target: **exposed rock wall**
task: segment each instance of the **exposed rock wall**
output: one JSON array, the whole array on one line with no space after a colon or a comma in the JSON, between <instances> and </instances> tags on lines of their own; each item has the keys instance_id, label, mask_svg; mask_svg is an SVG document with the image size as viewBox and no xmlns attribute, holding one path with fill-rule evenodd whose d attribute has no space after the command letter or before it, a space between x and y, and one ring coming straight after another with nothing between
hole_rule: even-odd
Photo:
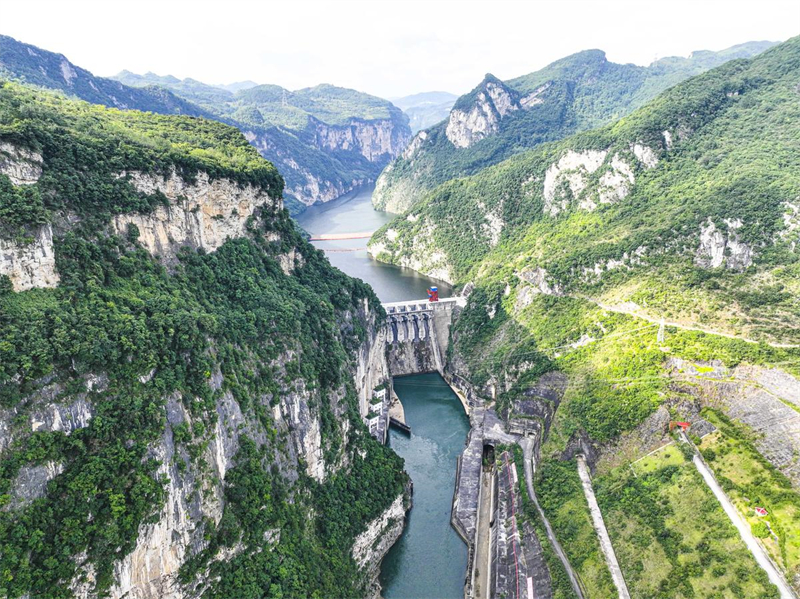
<instances>
[{"instance_id":1,"label":"exposed rock wall","mask_svg":"<svg viewBox=\"0 0 800 599\"><path fill-rule=\"evenodd\" d=\"M273 162L285 177L286 183L285 193L305 205L330 201L374 181L382 168L403 151L411 136L408 126L394 119L378 119L374 120L352 119L345 125L330 125L312 118L304 132L294 135L275 129L244 131L245 137L266 158ZM319 152L317 164L309 164L309 153ZM301 149L297 144L306 144L311 147Z\"/></svg>"},{"instance_id":2,"label":"exposed rock wall","mask_svg":"<svg viewBox=\"0 0 800 599\"><path fill-rule=\"evenodd\" d=\"M113 220L112 227L119 234L126 234L130 224L135 225L139 231L139 242L154 255L158 255L169 261L174 260L178 249L183 246L214 251L228 239L244 236L249 218L255 215L260 207L272 213L280 208L280 200L270 198L263 190L249 185L244 187L226 179L212 179L205 173L199 173L194 182L187 181L173 172L167 177L136 172L122 173L137 190L145 194L162 193L169 201L168 206L159 206L151 213L134 213L117 215Z\"/></svg>"},{"instance_id":3,"label":"exposed rock wall","mask_svg":"<svg viewBox=\"0 0 800 599\"><path fill-rule=\"evenodd\" d=\"M700 243L695 256L695 264L705 268L717 268L724 265L727 269L736 270L743 270L751 265L753 261L754 252L752 248L741 240L738 230L742 227L742 221L737 219L725 219L727 233L718 229L713 220L709 219L705 225L701 226L700 235Z\"/></svg>"},{"instance_id":4,"label":"exposed rock wall","mask_svg":"<svg viewBox=\"0 0 800 599\"><path fill-rule=\"evenodd\" d=\"M397 156L403 151L410 138L409 132L402 130L391 120L385 119L368 121L360 119L351 119L347 125L329 125L313 119L312 123L314 134L315 145L321 149L333 151L356 152L372 163L380 162L385 163Z\"/></svg>"},{"instance_id":5,"label":"exposed rock wall","mask_svg":"<svg viewBox=\"0 0 800 599\"><path fill-rule=\"evenodd\" d=\"M42 173L42 166L43 160L41 155L33 151L4 142L0 142L0 174L6 175L14 185L29 185L37 182Z\"/></svg>"},{"instance_id":6,"label":"exposed rock wall","mask_svg":"<svg viewBox=\"0 0 800 599\"><path fill-rule=\"evenodd\" d=\"M425 274L430 277L453 284L454 277L446 255L438 245L435 238L436 226L426 216L420 224L420 233L412 236L400 236L396 230L392 229L387 230L384 237L370 239L368 246L368 252L378 260L393 263Z\"/></svg>"},{"instance_id":7,"label":"exposed rock wall","mask_svg":"<svg viewBox=\"0 0 800 599\"><path fill-rule=\"evenodd\" d=\"M749 366L740 366L730 370L718 363L710 363L711 371L701 373L693 362L677 359L670 359L668 366L675 381L672 388L696 398L699 403L696 409L705 405L720 409L732 419L740 421L754 431L757 436L755 443L760 453L791 480L796 487L800 488L800 463L797 458L800 452L800 381L780 370Z\"/></svg>"},{"instance_id":8,"label":"exposed rock wall","mask_svg":"<svg viewBox=\"0 0 800 599\"><path fill-rule=\"evenodd\" d=\"M32 233L30 238L21 240L0 238L0 275L8 276L15 291L23 291L34 288L48 288L57 287L59 280L59 276L56 270L52 225L47 224L37 228Z\"/></svg>"},{"instance_id":9,"label":"exposed rock wall","mask_svg":"<svg viewBox=\"0 0 800 599\"><path fill-rule=\"evenodd\" d=\"M58 284L59 278L55 270L55 257L53 247L53 233L51 225L46 224L29 231L24 238L5 238L0 235L0 275L8 276L15 291L22 291L34 288L54 287ZM0 174L8 177L12 184L18 186L35 184L42 174L43 160L41 155L25 148L16 146L7 142L0 142Z\"/></svg>"},{"instance_id":10,"label":"exposed rock wall","mask_svg":"<svg viewBox=\"0 0 800 599\"><path fill-rule=\"evenodd\" d=\"M356 539L353 545L352 554L360 570L365 573L368 583L369 597L380 598L380 585L378 581L381 561L392 546L401 536L404 526L406 511L410 508L409 501L410 492L407 488L405 493L399 495L384 513L369 523L366 528Z\"/></svg>"},{"instance_id":11,"label":"exposed rock wall","mask_svg":"<svg viewBox=\"0 0 800 599\"><path fill-rule=\"evenodd\" d=\"M453 108L450 113L445 132L449 141L457 148L467 148L481 140L498 132L500 128L500 120L522 107L527 108L535 104L535 96L527 98L526 104L521 106L517 100L513 91L500 81L493 78L487 78L477 93L473 102L469 106Z\"/></svg>"}]
</instances>

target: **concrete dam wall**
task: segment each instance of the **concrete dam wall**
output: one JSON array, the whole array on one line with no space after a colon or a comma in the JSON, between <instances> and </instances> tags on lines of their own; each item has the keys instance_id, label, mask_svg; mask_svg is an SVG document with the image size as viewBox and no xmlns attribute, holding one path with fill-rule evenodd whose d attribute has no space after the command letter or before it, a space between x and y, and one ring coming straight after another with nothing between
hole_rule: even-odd
<instances>
[{"instance_id":1,"label":"concrete dam wall","mask_svg":"<svg viewBox=\"0 0 800 599\"><path fill-rule=\"evenodd\" d=\"M454 298L431 302L422 300L399 302L384 304L387 315L385 327L386 358L390 376L400 376L432 372L437 372L443 375L449 338L449 330L452 323L455 310L464 304L463 298Z\"/></svg>"}]
</instances>

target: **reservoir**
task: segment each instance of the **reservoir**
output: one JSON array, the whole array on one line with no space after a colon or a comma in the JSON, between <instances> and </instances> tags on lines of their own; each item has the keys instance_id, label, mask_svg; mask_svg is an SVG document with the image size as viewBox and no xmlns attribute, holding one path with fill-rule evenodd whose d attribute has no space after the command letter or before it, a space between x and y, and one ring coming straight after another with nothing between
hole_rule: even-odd
<instances>
[{"instance_id":1,"label":"reservoir","mask_svg":"<svg viewBox=\"0 0 800 599\"><path fill-rule=\"evenodd\" d=\"M431 285L438 285L441 298L451 297L452 288L446 283L424 276L410 269L379 263L368 255L366 249L368 239L321 241L312 242L314 246L325 251L331 263L350 276L362 279L370 285L382 302L427 298L426 290ZM329 203L312 206L295 219L310 235L375 231L396 215L374 210L371 203L372 187L364 187Z\"/></svg>"},{"instance_id":2,"label":"reservoir","mask_svg":"<svg viewBox=\"0 0 800 599\"><path fill-rule=\"evenodd\" d=\"M416 598L461 599L464 594L464 579L467 563L467 547L450 524L451 511L458 455L462 452L469 429L469 422L461 402L442 378L436 373L394 378L394 388L404 408L406 422L412 429L410 437L391 428L389 443L393 450L405 459L405 467L413 482L413 505L403 534L384 559L381 569L382 595L387 599L407 599Z\"/></svg>"},{"instance_id":3,"label":"reservoir","mask_svg":"<svg viewBox=\"0 0 800 599\"><path fill-rule=\"evenodd\" d=\"M412 429L410 437L390 428L388 444L405 460L405 467L413 482L413 505L403 534L383 560L380 577L385 599L411 599L416 598L459 599L463 597L467 558L467 547L450 524L458 455L462 452L469 429L469 421L460 400L438 374L423 374L394 379L394 388L404 408L406 422ZM377 262L366 253L367 239L312 242L315 247L324 250L331 263L350 276L359 278L370 284L382 302L427 298L427 287L438 285L441 298L451 297L453 289L447 284L419 274L412 270ZM311 207L296 219L310 235L375 231L395 216L374 210L371 203L372 188L364 188L331 202Z\"/></svg>"}]
</instances>

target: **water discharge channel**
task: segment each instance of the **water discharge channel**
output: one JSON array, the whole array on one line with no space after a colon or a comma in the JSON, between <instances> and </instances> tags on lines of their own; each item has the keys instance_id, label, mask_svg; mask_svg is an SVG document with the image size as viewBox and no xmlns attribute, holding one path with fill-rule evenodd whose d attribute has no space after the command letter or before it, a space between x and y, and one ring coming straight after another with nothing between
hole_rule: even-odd
<instances>
[{"instance_id":1,"label":"water discharge channel","mask_svg":"<svg viewBox=\"0 0 800 599\"><path fill-rule=\"evenodd\" d=\"M469 421L460 400L438 374L423 374L394 379L394 388L404 408L406 421L411 427L411 436L391 430L388 444L403 458L414 485L413 504L404 533L385 558L381 570L382 595L388 599L434 598L463 598L468 549L450 524L450 519L458 456L462 452L469 427ZM351 276L359 278L370 284L383 303L426 297L426 288L437 284L442 298L450 297L452 289L448 284L423 276L411 270L376 262L366 252L367 239L335 239L313 242L316 247L325 251L332 264ZM371 203L372 188L365 188L333 201L310 208L296 220L313 237L334 237L346 233L376 230L393 218L391 214L373 210Z\"/></svg>"},{"instance_id":2,"label":"water discharge channel","mask_svg":"<svg viewBox=\"0 0 800 599\"><path fill-rule=\"evenodd\" d=\"M384 597L391 599L428 598L456 599L464 596L464 578L467 562L467 548L450 524L451 509L456 473L456 459L463 449L470 423L458 398L438 374L423 374L394 379L394 388L404 407L406 422L412 429L410 437L394 430L390 431L390 446L403 458L414 485L413 504L404 533L384 559L380 579Z\"/></svg>"}]
</instances>

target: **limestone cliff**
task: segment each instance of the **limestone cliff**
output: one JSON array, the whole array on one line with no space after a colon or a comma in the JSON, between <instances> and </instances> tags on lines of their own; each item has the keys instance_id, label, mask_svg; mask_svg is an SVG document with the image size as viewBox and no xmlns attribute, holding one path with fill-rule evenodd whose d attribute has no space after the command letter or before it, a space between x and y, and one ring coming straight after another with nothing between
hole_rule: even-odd
<instances>
[{"instance_id":1,"label":"limestone cliff","mask_svg":"<svg viewBox=\"0 0 800 599\"><path fill-rule=\"evenodd\" d=\"M278 128L245 130L245 135L264 157L276 164L286 179L286 194L305 205L332 200L376 179L382 168L403 151L411 136L406 124L395 119L379 119L371 120L352 118L346 124L332 125L311 117L304 131L292 134ZM312 165L309 150L301 147L300 143L313 147L318 153L315 159L318 164Z\"/></svg>"},{"instance_id":2,"label":"limestone cliff","mask_svg":"<svg viewBox=\"0 0 800 599\"><path fill-rule=\"evenodd\" d=\"M337 327L364 330L363 337L347 367L348 377L331 393L323 392L316 381L298 380L292 366L302 359L299 345L267 363L254 363L253 368L271 372L277 384L271 392L252 398L259 410L243 410L232 391L236 386L216 367L206 374L214 398L212 419L197 412L178 392L163 396L166 421L162 434L148 446L147 458L159 464L154 476L164 483L162 503L153 511L152 517L140 525L134 547L113 565L113 583L107 596L122 599L190 598L198 596L215 581L206 574L217 563L223 563L253 549L240 544L221 548L205 558L205 569L189 583L179 580L179 569L209 548L209 541L226 508L226 476L236 464L243 437L256 443L269 458L268 466L287 481L296 481L302 476L322 484L349 467L353 457L348 447L358 433L348 415L347 389L352 386L359 397L358 410L364 416L374 388L388 377L381 330L374 307L365 299L339 315ZM287 239L279 232L260 233L259 226L281 216L282 201L254 185L243 185L201 172L189 180L173 171L166 175L130 171L119 174L146 197L162 196L165 203L150 212L119 214L112 218L108 231L133 240L154 256L176 267L178 250L187 247L213 253L231 239L262 237L287 278L306 265L301 248L286 249ZM33 434L63 433L68 436L94 425L97 402L115 402L116 392L103 371L83 377L78 394L64 376L50 376L31 382L20 406L0 411L0 456L25 442ZM17 291L57 285L51 226L46 225L29 244L0 239L0 264ZM352 552L367 587L374 593L380 560L401 533L408 499L406 490L357 537ZM12 482L5 510L18 510L47 495L49 483L63 474L69 464L53 460L21 467ZM78 574L68 584L76 597L95 597L98 571L86 554L74 556ZM142 372L132 385L145 394L161 394L158 368ZM265 544L278 544L281 535L278 528ZM327 403L331 420L323 423L322 406ZM200 436L189 442L186 431L204 431ZM342 439L332 446L331 438Z\"/></svg>"},{"instance_id":3,"label":"limestone cliff","mask_svg":"<svg viewBox=\"0 0 800 599\"><path fill-rule=\"evenodd\" d=\"M167 199L167 204L156 208L152 213L133 213L117 215L111 225L117 234L125 235L132 224L139 232L138 240L150 253L164 257L169 261L174 261L177 250L183 246L210 251L217 250L227 239L245 236L249 219L260 210L266 210L266 214L273 214L281 208L280 201L271 198L262 190L251 185L243 187L227 179L211 179L207 173L199 173L194 181L188 181L173 172L168 176L164 176L134 172L120 174L140 192L149 195L160 193Z\"/></svg>"},{"instance_id":4,"label":"limestone cliff","mask_svg":"<svg viewBox=\"0 0 800 599\"><path fill-rule=\"evenodd\" d=\"M499 80L488 74L483 83L472 93L475 97L471 101L459 100L451 111L447 122L446 131L447 138L456 148L468 148L477 142L498 132L500 127L500 121L509 114L522 108L532 105L533 98L527 98L524 107L516 97L516 93Z\"/></svg>"}]
</instances>

